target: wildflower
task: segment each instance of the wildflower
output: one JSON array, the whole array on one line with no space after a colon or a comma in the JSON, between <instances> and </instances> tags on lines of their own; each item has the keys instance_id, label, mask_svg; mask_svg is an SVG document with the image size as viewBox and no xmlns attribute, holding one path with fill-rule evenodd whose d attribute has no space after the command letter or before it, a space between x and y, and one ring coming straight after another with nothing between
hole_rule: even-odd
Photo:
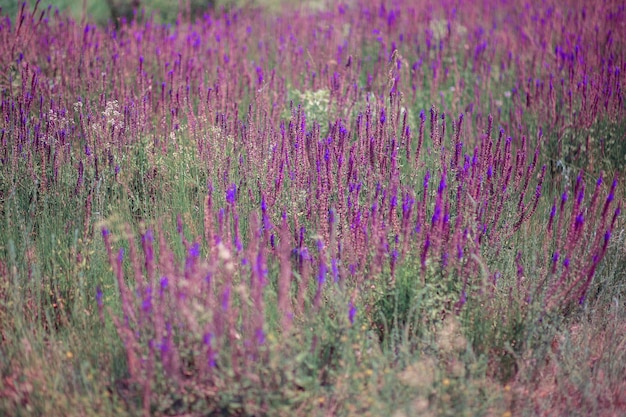
<instances>
[{"instance_id":1,"label":"wildflower","mask_svg":"<svg viewBox=\"0 0 626 417\"><path fill-rule=\"evenodd\" d=\"M351 301L349 304L349 310L348 317L351 324L354 324L354 319L357 311L355 306L353 302Z\"/></svg>"},{"instance_id":2,"label":"wildflower","mask_svg":"<svg viewBox=\"0 0 626 417\"><path fill-rule=\"evenodd\" d=\"M169 282L167 277L166 276L162 276L160 280L160 296L163 297L163 294L167 287Z\"/></svg>"},{"instance_id":3,"label":"wildflower","mask_svg":"<svg viewBox=\"0 0 626 417\"><path fill-rule=\"evenodd\" d=\"M189 250L189 256L194 258L198 258L200 255L200 247L199 243L195 242Z\"/></svg>"},{"instance_id":4,"label":"wildflower","mask_svg":"<svg viewBox=\"0 0 626 417\"><path fill-rule=\"evenodd\" d=\"M96 288L96 300L99 308L101 308L103 305L103 293L99 285Z\"/></svg>"},{"instance_id":5,"label":"wildflower","mask_svg":"<svg viewBox=\"0 0 626 417\"><path fill-rule=\"evenodd\" d=\"M234 204L236 197L237 188L235 184L232 184L229 188L226 193L226 199L229 204Z\"/></svg>"}]
</instances>

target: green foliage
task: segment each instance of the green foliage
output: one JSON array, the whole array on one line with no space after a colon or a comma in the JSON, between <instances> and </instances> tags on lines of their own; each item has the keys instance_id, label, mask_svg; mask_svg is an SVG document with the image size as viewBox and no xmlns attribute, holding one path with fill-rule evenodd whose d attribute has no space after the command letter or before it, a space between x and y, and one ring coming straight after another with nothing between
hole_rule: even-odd
<instances>
[{"instance_id":1,"label":"green foliage","mask_svg":"<svg viewBox=\"0 0 626 417\"><path fill-rule=\"evenodd\" d=\"M315 122L319 124L322 131L326 131L330 118L330 110L329 106L330 102L330 91L327 89L322 89L315 91L310 90L300 91L295 89L289 90L289 99L293 104L295 111L299 105L306 115L307 119L307 124L311 125ZM289 110L287 107L283 113L282 117L286 119L290 118Z\"/></svg>"}]
</instances>

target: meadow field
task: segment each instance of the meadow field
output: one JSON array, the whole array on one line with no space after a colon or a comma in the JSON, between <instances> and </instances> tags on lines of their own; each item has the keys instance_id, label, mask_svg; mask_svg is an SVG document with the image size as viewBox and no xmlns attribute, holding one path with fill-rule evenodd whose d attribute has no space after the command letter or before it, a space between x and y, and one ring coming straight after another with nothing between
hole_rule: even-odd
<instances>
[{"instance_id":1,"label":"meadow field","mask_svg":"<svg viewBox=\"0 0 626 417\"><path fill-rule=\"evenodd\" d=\"M622 211L626 157L626 6L620 1L429 0L266 2L218 2L202 12L193 0L163 14L156 8L135 10L132 19L97 17L89 9L61 10L39 1L0 11L0 416L392 416L626 416L626 236Z\"/></svg>"}]
</instances>

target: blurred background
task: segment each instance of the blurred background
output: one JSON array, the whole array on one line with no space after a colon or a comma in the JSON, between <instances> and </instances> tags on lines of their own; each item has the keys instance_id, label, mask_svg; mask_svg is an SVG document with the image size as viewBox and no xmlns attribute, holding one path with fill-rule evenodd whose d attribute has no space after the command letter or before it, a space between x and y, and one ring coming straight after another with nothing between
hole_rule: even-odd
<instances>
[{"instance_id":1,"label":"blurred background","mask_svg":"<svg viewBox=\"0 0 626 417\"><path fill-rule=\"evenodd\" d=\"M134 10L143 11L143 16L148 17L153 15L156 21L164 23L172 23L176 21L180 10L183 15L189 14L193 18L202 16L206 11L213 10L227 9L246 6L259 7L278 10L286 0L43 0L39 2L38 11L50 7L70 14L76 19L80 19L87 15L91 21L101 25L105 25L110 22L118 22L123 18L130 20L133 16ZM24 0L0 0L1 15L13 18L17 16ZM309 7L322 7L326 2L322 0L297 2L305 4ZM36 0L25 0L30 8L34 7Z\"/></svg>"}]
</instances>

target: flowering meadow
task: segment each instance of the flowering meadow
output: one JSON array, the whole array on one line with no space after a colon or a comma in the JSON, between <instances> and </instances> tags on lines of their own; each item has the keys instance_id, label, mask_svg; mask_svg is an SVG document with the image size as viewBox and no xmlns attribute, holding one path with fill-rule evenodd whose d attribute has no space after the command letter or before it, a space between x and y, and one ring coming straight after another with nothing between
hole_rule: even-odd
<instances>
[{"instance_id":1,"label":"flowering meadow","mask_svg":"<svg viewBox=\"0 0 626 417\"><path fill-rule=\"evenodd\" d=\"M88 16L74 17L41 3L21 6L16 14L0 16L0 415L15 416L614 416L626 414L626 240L622 214L624 187L621 172L626 163L626 7L621 1L422 0L285 3L271 9L251 2L241 8L221 6L196 14L182 7L175 20L162 22L145 10L136 10L134 18L99 25Z\"/></svg>"}]
</instances>

